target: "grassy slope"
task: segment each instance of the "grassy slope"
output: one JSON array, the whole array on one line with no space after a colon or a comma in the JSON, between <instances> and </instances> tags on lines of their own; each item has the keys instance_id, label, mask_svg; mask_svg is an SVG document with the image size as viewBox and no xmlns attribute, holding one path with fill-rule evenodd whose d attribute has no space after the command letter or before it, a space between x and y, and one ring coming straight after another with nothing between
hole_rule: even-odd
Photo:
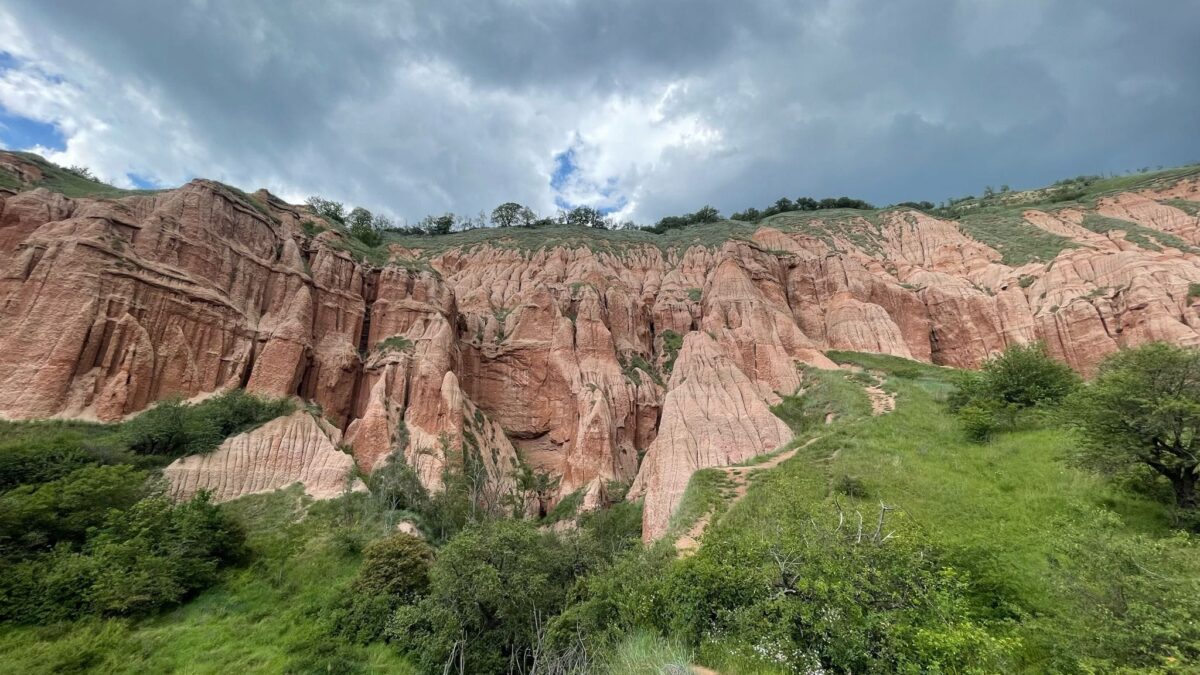
<instances>
[{"instance_id":1,"label":"grassy slope","mask_svg":"<svg viewBox=\"0 0 1200 675\"><path fill-rule=\"evenodd\" d=\"M353 672L415 673L395 652L382 643L367 647L346 644L329 636L321 613L343 591L358 569L358 556L342 552L333 533L347 528L336 506L317 503L301 518L308 500L296 485L285 492L244 498L226 505L246 526L254 561L230 573L226 580L173 611L147 620L90 620L45 627L0 627L0 672L25 674L89 671L119 673L175 672L212 673Z\"/></svg>"},{"instance_id":2,"label":"grassy slope","mask_svg":"<svg viewBox=\"0 0 1200 675\"><path fill-rule=\"evenodd\" d=\"M34 187L43 187L71 198L90 197L114 198L140 194L153 194L159 190L127 190L94 180L84 178L56 165L33 153L23 152L11 152L24 160L37 165L43 171L44 179ZM12 174L0 168L0 186L15 189L23 187Z\"/></svg>"},{"instance_id":3,"label":"grassy slope","mask_svg":"<svg viewBox=\"0 0 1200 675\"><path fill-rule=\"evenodd\" d=\"M1138 533L1168 534L1167 513L1162 503L1116 488L1097 476L1070 467L1062 458L1072 441L1068 431L1051 428L1007 434L987 446L967 443L955 419L945 413L942 401L950 388L945 371L889 357L833 353L834 358L894 372L884 386L897 394L897 410L891 414L854 420L833 427L816 442L802 449L795 457L757 480L747 495L710 528L706 540L759 536L770 531L772 521L798 500L832 509L833 487L842 476L855 476L869 490L865 498L838 497L849 514L861 510L870 523L876 517L880 501L904 509L888 517L913 519L986 591L1009 599L1024 618L1014 629L1024 644L1022 657L1027 668L1037 671L1056 648L1055 641L1078 639L1088 623L1073 614L1077 605L1060 591L1062 578L1071 573L1056 555L1065 531L1079 530L1085 537L1103 537L1091 515L1099 509L1116 515L1122 523L1116 537L1131 537ZM1189 572L1200 574L1200 565Z\"/></svg>"}]
</instances>

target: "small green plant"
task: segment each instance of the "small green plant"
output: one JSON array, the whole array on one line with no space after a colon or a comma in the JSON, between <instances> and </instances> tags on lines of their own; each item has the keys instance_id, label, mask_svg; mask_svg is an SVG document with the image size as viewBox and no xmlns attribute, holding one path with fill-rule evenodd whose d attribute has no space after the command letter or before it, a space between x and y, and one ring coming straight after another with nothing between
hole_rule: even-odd
<instances>
[{"instance_id":1,"label":"small green plant","mask_svg":"<svg viewBox=\"0 0 1200 675\"><path fill-rule=\"evenodd\" d=\"M693 302L700 302L702 297L702 288L688 288L688 295L689 299Z\"/></svg>"},{"instance_id":2,"label":"small green plant","mask_svg":"<svg viewBox=\"0 0 1200 675\"><path fill-rule=\"evenodd\" d=\"M1026 274L1022 274L1019 278L1018 283L1021 288L1027 288L1033 285L1036 281L1037 277L1032 275Z\"/></svg>"},{"instance_id":3,"label":"small green plant","mask_svg":"<svg viewBox=\"0 0 1200 675\"><path fill-rule=\"evenodd\" d=\"M381 352L398 351L411 352L415 350L415 345L412 340L404 336L392 336L378 342L375 347L375 350Z\"/></svg>"},{"instance_id":4,"label":"small green plant","mask_svg":"<svg viewBox=\"0 0 1200 675\"><path fill-rule=\"evenodd\" d=\"M673 330L667 329L662 334L662 343L665 356L664 365L664 370L669 373L673 371L673 367L683 343L683 336Z\"/></svg>"}]
</instances>

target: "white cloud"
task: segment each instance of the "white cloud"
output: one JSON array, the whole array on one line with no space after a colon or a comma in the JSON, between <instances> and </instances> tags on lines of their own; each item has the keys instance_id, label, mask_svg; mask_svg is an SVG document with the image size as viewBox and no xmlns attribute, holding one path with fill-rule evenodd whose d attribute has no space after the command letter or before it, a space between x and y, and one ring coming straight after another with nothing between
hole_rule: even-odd
<instances>
[{"instance_id":1,"label":"white cloud","mask_svg":"<svg viewBox=\"0 0 1200 675\"><path fill-rule=\"evenodd\" d=\"M1012 17L1000 2L981 5L961 0L909 0L881 5L854 0L812 0L805 2L690 0L513 3L505 1L286 3L215 0L193 3L9 0L0 11L0 49L16 57L16 67L0 68L0 103L9 113L56 124L66 136L66 149L48 153L58 163L88 165L101 176L125 186L129 172L170 185L203 175L251 189L266 187L294 201L314 192L411 220L448 210L471 214L511 199L551 212L557 200L602 206L645 222L712 203L727 212L787 196L845 194L881 202L939 198L978 190L984 184L1032 185L1063 176L1200 159L1200 45L1191 36L1200 8L1134 8L1118 0L1023 0L1028 11ZM575 171L557 189L550 184L558 154L573 148Z\"/></svg>"}]
</instances>

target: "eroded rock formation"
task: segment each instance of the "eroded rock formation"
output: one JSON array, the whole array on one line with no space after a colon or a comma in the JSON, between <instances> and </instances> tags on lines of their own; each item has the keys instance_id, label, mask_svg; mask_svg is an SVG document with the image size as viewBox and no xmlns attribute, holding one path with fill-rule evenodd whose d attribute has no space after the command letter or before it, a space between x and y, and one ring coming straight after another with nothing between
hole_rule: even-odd
<instances>
[{"instance_id":1,"label":"eroded rock formation","mask_svg":"<svg viewBox=\"0 0 1200 675\"><path fill-rule=\"evenodd\" d=\"M338 496L347 490L365 490L363 483L353 475L353 459L336 448L342 434L335 427L304 410L271 421L255 429L229 438L216 450L209 454L193 455L176 460L164 470L173 497L186 500L201 490L209 490L216 501L225 501L245 495L272 491L300 483L308 495L320 499Z\"/></svg>"},{"instance_id":2,"label":"eroded rock formation","mask_svg":"<svg viewBox=\"0 0 1200 675\"><path fill-rule=\"evenodd\" d=\"M1192 178L1158 188L1103 196L1091 208L1031 208L1019 213L1024 229L1064 238L1053 258L1005 265L1006 256L952 221L901 208L825 222L821 213L728 226L728 236L713 239L591 234L556 246L498 231L488 239L414 238L391 246L386 266L355 260L343 235L303 207L286 204L262 190L251 195L202 179L176 189L114 198L69 198L42 188L0 192L0 415L10 418L69 417L116 421L170 395L188 398L238 386L269 396L295 396L321 407L330 448L344 442L360 470L369 472L395 456L411 463L427 486L438 489L445 470L476 470L497 495L511 490L519 466L547 472L559 481L553 500L580 489L600 503L608 481L636 482L635 494L645 496L647 531L660 533L692 470L768 451L788 438L785 429L764 410L777 393L791 393L800 385L799 363L830 368L824 349L871 351L968 368L1007 346L1042 339L1051 353L1086 374L1110 351L1149 340L1200 343L1195 287L1200 281L1200 221L1194 216L1200 181ZM211 484L227 497L307 475L283 458L269 480L198 479L218 463L234 472L287 449L262 435L293 433L298 421L290 418L207 458L187 460L188 473L173 469L179 492ZM16 155L0 153L0 169L31 185L40 181L40 168ZM313 492L332 490L324 478L313 480Z\"/></svg>"}]
</instances>

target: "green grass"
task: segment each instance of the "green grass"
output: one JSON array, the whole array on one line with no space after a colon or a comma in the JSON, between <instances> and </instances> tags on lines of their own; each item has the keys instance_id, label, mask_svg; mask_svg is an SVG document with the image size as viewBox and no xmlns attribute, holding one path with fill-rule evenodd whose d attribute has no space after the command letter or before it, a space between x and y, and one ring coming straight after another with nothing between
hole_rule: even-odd
<instances>
[{"instance_id":1,"label":"green grass","mask_svg":"<svg viewBox=\"0 0 1200 675\"><path fill-rule=\"evenodd\" d=\"M1132 492L1069 465L1064 456L1075 440L1062 428L1044 428L1005 434L987 446L969 443L953 416L946 414L943 404L951 371L890 357L834 352L834 359L889 372L887 385L898 395L896 412L837 425L790 460L755 481L746 497L710 526L703 544L719 546L724 538L758 536L771 530L771 523L798 501L831 509L836 485L845 475L857 478L870 498L838 497L851 518L857 510L872 523L881 502L898 507L888 517L909 520L929 535L959 568L970 571L977 588L1004 603L994 611L1013 620L1013 634L1022 640L1025 668L1039 672L1058 648L1052 640L1084 642L1091 629L1103 622L1086 610L1087 600L1062 593L1075 571L1061 553L1061 545L1068 534L1086 539L1107 537L1100 513L1119 522L1115 537L1132 538L1142 533L1158 538L1170 534L1168 511L1161 501ZM1200 573L1200 560L1189 569L1172 571L1189 579Z\"/></svg>"},{"instance_id":2,"label":"green grass","mask_svg":"<svg viewBox=\"0 0 1200 675\"><path fill-rule=\"evenodd\" d=\"M824 426L827 416L832 414L834 419L851 419L872 414L870 403L860 383L855 381L854 374L838 371L824 371L813 368L804 368L800 392L791 395L783 396L781 402L771 408L772 412L787 424L796 436L800 437Z\"/></svg>"},{"instance_id":3,"label":"green grass","mask_svg":"<svg viewBox=\"0 0 1200 675\"><path fill-rule=\"evenodd\" d=\"M95 180L84 178L33 153L23 152L10 152L23 160L38 166L44 177L38 184L30 186L23 184L11 173L0 167L0 185L14 189L28 189L32 187L43 187L71 198L89 197L116 198L141 194L153 194L162 190L131 190L120 188Z\"/></svg>"},{"instance_id":4,"label":"green grass","mask_svg":"<svg viewBox=\"0 0 1200 675\"><path fill-rule=\"evenodd\" d=\"M321 614L342 593L358 569L359 558L339 544L338 532L354 531L359 525L346 523L337 503L312 504L297 487L271 494L247 497L223 506L245 524L253 557L250 563L229 572L225 580L174 611L143 621L100 619L43 627L0 627L0 672L26 674L68 672L144 673L154 672L221 673L344 672L411 673L416 671L385 645L362 647L333 639Z\"/></svg>"},{"instance_id":5,"label":"green grass","mask_svg":"<svg viewBox=\"0 0 1200 675\"><path fill-rule=\"evenodd\" d=\"M1181 210L1193 217L1200 216L1200 202L1180 199L1168 199L1161 202L1165 204Z\"/></svg>"},{"instance_id":6,"label":"green grass","mask_svg":"<svg viewBox=\"0 0 1200 675\"><path fill-rule=\"evenodd\" d=\"M958 222L960 228L972 238L991 247L1001 253L1003 263L1012 266L1018 266L1034 261L1046 262L1053 259L1063 250L1077 247L1075 243L1068 239L1045 231L1025 221L1023 215L1024 209L995 208L976 211L963 216Z\"/></svg>"},{"instance_id":7,"label":"green grass","mask_svg":"<svg viewBox=\"0 0 1200 675\"><path fill-rule=\"evenodd\" d=\"M1123 230L1126 234L1126 239L1147 250L1160 251L1163 244L1184 251L1191 251L1195 250L1183 240L1172 234L1142 226L1133 222L1089 213L1084 215L1082 224L1086 229L1101 234L1105 234L1113 230Z\"/></svg>"},{"instance_id":8,"label":"green grass","mask_svg":"<svg viewBox=\"0 0 1200 675\"><path fill-rule=\"evenodd\" d=\"M711 513L715 516L722 506L727 504L733 484L723 472L717 469L704 469L694 473L691 478L678 506L672 514L663 541L674 541L688 531L701 517Z\"/></svg>"},{"instance_id":9,"label":"green grass","mask_svg":"<svg viewBox=\"0 0 1200 675\"><path fill-rule=\"evenodd\" d=\"M675 672L682 674L688 673L692 658L691 652L676 642L668 640L648 631L636 631L620 641L608 658L605 671L611 675L658 675Z\"/></svg>"}]
</instances>

